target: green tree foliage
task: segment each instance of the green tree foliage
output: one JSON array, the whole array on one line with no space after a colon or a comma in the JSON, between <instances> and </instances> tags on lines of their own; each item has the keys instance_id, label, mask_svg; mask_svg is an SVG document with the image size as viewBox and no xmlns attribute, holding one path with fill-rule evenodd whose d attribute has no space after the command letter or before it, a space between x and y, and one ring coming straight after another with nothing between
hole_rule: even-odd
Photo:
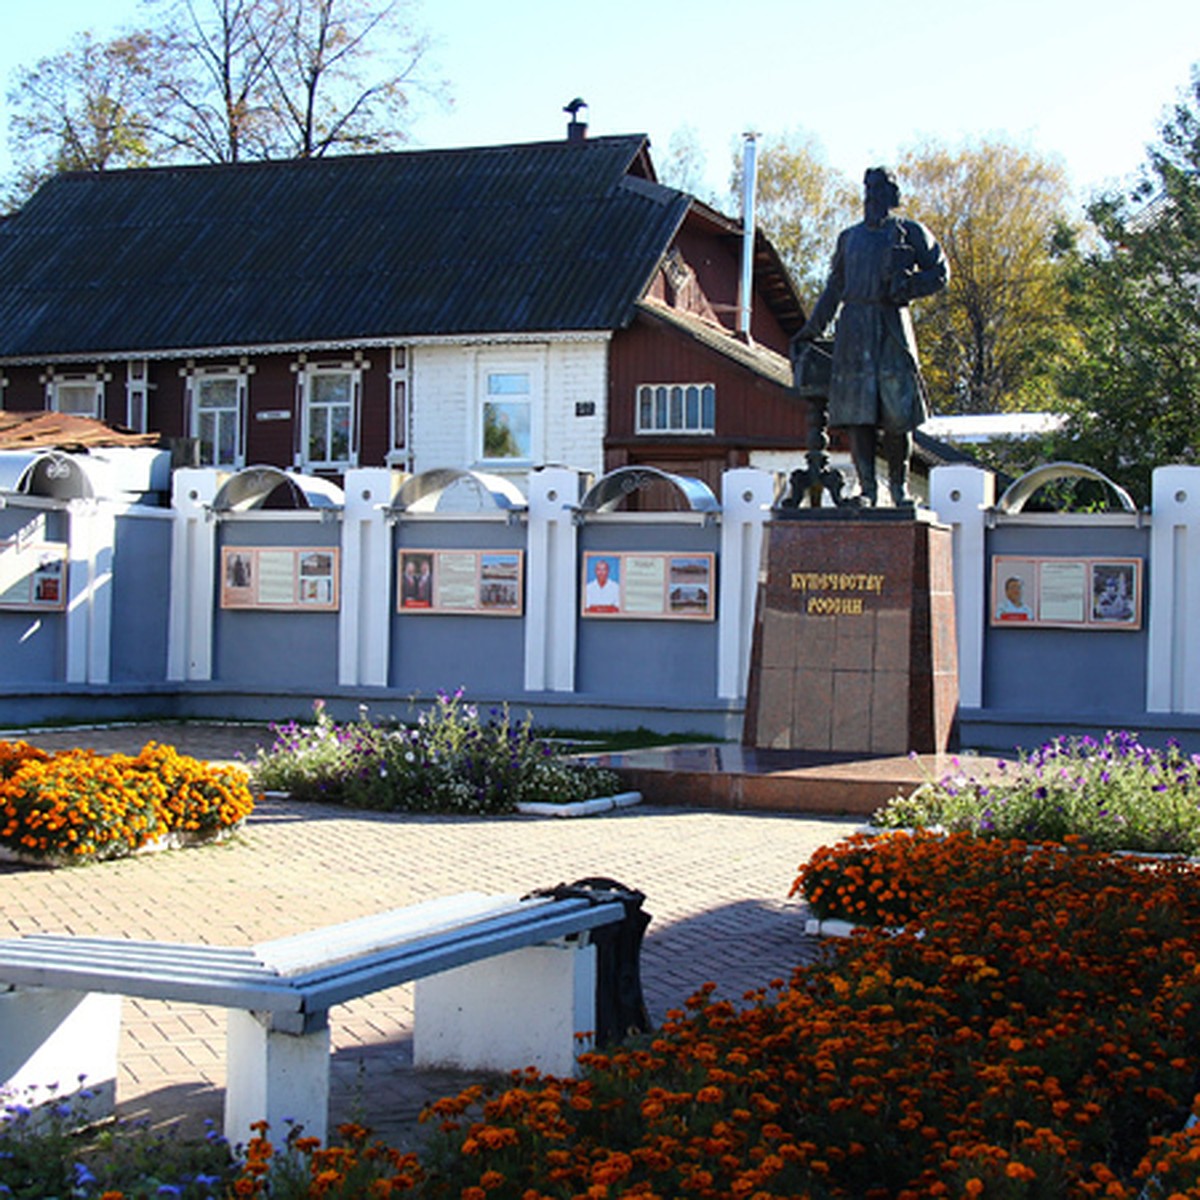
<instances>
[{"instance_id":1,"label":"green tree foliage","mask_svg":"<svg viewBox=\"0 0 1200 1200\"><path fill-rule=\"evenodd\" d=\"M15 72L9 92L10 134L18 174L11 182L11 202L21 202L50 174L63 170L97 170L165 162L231 162L251 158L308 157L338 152L390 149L404 143L411 120L410 104L417 93L443 99L446 87L420 75L428 44L407 22L408 0L146 0L156 15L151 27L101 44L90 34L81 34L65 51Z\"/></svg>"},{"instance_id":2,"label":"green tree foliage","mask_svg":"<svg viewBox=\"0 0 1200 1200\"><path fill-rule=\"evenodd\" d=\"M796 129L777 135L765 135L760 142L757 163L756 220L777 249L810 307L823 287L839 231L860 218L858 210L858 189L838 171L828 165L817 140L809 133ZM730 202L734 212L740 211L743 174L742 150L739 146L734 155L730 181Z\"/></svg>"},{"instance_id":3,"label":"green tree foliage","mask_svg":"<svg viewBox=\"0 0 1200 1200\"><path fill-rule=\"evenodd\" d=\"M89 33L78 34L63 52L17 70L7 96L10 108L9 135L16 172L9 183L14 201L28 196L48 175L63 171L108 169L144 165L154 159L153 132L156 115L153 98L158 61L153 37L140 31L101 44Z\"/></svg>"},{"instance_id":4,"label":"green tree foliage","mask_svg":"<svg viewBox=\"0 0 1200 1200\"><path fill-rule=\"evenodd\" d=\"M1070 416L1065 434L1055 445L1059 455L1088 463L1123 485L1141 504L1149 501L1151 471L1160 464L1200 462L1200 66L1196 65L1191 82L1164 119L1139 183L1129 191L1103 194L1090 206L1089 215L1100 236L1096 249L1072 257L1071 294L1074 315L1083 333L1083 354L1063 382Z\"/></svg>"},{"instance_id":5,"label":"green tree foliage","mask_svg":"<svg viewBox=\"0 0 1200 1200\"><path fill-rule=\"evenodd\" d=\"M1067 311L1061 253L1070 240L1067 179L1059 163L1001 141L988 140L954 149L925 143L905 153L897 169L906 213L928 225L945 250L952 270L949 288L913 307L923 366L936 413L972 413L1055 408L1054 373L1075 345Z\"/></svg>"}]
</instances>

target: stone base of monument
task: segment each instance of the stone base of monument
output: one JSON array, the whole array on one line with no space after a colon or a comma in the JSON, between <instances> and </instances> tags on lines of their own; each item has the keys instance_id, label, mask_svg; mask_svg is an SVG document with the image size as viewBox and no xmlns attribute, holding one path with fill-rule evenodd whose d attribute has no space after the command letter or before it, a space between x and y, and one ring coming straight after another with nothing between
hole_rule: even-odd
<instances>
[{"instance_id":1,"label":"stone base of monument","mask_svg":"<svg viewBox=\"0 0 1200 1200\"><path fill-rule=\"evenodd\" d=\"M743 742L761 748L888 755L943 752L953 745L958 698L955 623L950 531L925 510L800 509L780 512L767 526L763 574L760 578Z\"/></svg>"}]
</instances>

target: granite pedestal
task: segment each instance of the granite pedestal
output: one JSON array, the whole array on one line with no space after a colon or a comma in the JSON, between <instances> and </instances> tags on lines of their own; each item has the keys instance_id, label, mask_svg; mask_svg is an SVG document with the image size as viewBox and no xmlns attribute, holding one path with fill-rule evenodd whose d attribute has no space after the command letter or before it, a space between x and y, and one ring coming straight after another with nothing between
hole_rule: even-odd
<instances>
[{"instance_id":1,"label":"granite pedestal","mask_svg":"<svg viewBox=\"0 0 1200 1200\"><path fill-rule=\"evenodd\" d=\"M958 698L951 532L925 512L805 509L780 514L766 526L765 568L758 595L743 742L756 748L887 755L944 752L952 746Z\"/></svg>"}]
</instances>

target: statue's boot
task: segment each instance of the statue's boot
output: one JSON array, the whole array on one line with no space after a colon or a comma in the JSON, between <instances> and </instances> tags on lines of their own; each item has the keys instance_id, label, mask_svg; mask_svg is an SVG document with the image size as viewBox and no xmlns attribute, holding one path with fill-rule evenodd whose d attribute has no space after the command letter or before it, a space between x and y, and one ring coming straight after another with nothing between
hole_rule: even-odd
<instances>
[{"instance_id":1,"label":"statue's boot","mask_svg":"<svg viewBox=\"0 0 1200 1200\"><path fill-rule=\"evenodd\" d=\"M848 433L849 445L852 459L859 482L859 491L854 501L860 505L874 507L877 503L878 494L876 468L876 430L872 425L849 426Z\"/></svg>"},{"instance_id":2,"label":"statue's boot","mask_svg":"<svg viewBox=\"0 0 1200 1200\"><path fill-rule=\"evenodd\" d=\"M915 508L916 502L909 490L910 466L913 436L907 432L885 432L882 436L882 447L888 470L889 488L893 504L897 507Z\"/></svg>"}]
</instances>

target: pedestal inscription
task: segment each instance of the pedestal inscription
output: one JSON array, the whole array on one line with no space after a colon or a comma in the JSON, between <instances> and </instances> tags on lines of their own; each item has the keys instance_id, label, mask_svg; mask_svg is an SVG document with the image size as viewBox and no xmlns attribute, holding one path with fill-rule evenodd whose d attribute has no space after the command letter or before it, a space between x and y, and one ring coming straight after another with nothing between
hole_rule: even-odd
<instances>
[{"instance_id":1,"label":"pedestal inscription","mask_svg":"<svg viewBox=\"0 0 1200 1200\"><path fill-rule=\"evenodd\" d=\"M957 669L950 530L926 520L821 519L815 512L812 517L774 521L766 527L765 577L759 586L744 741L759 748L887 754L942 752L950 747L957 705Z\"/></svg>"}]
</instances>

